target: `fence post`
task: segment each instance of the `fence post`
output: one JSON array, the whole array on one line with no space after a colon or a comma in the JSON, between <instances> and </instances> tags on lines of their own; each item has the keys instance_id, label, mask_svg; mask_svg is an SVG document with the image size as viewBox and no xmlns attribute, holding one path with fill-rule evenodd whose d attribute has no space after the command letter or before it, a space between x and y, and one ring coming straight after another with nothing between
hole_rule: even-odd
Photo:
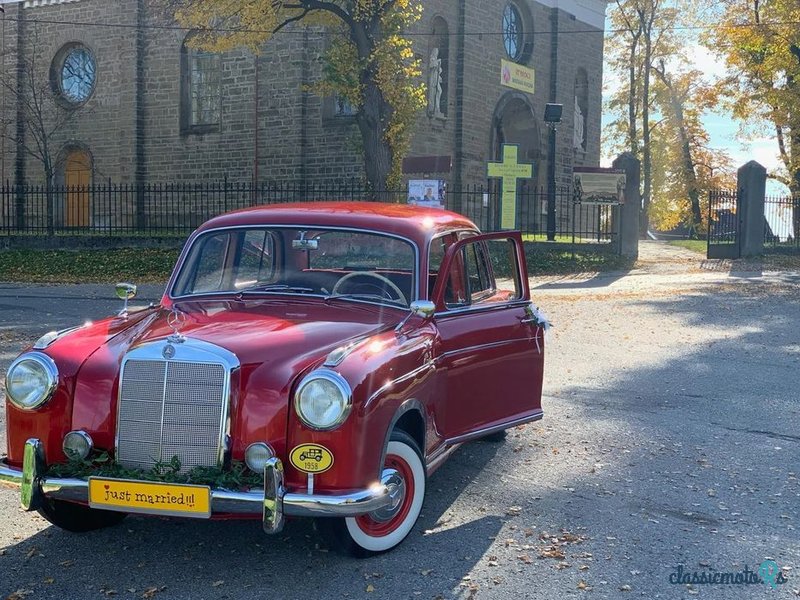
<instances>
[{"instance_id":1,"label":"fence post","mask_svg":"<svg viewBox=\"0 0 800 600\"><path fill-rule=\"evenodd\" d=\"M638 259L639 230L641 205L640 192L640 162L632 153L626 152L618 156L612 164L612 168L624 170L626 174L625 203L616 207L614 231L617 238L615 242L617 253L622 256L634 259Z\"/></svg>"},{"instance_id":2,"label":"fence post","mask_svg":"<svg viewBox=\"0 0 800 600\"><path fill-rule=\"evenodd\" d=\"M762 254L764 250L765 214L765 190L767 175L765 167L755 161L750 161L741 167L737 173L737 184L739 195L739 204L738 208L740 212L739 221L741 240L740 244L741 256L752 256Z\"/></svg>"}]
</instances>

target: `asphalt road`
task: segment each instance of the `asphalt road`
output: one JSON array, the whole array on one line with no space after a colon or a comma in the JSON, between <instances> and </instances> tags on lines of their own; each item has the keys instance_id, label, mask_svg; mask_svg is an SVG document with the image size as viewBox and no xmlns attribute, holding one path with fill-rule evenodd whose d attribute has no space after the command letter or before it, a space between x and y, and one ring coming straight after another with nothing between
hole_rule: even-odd
<instances>
[{"instance_id":1,"label":"asphalt road","mask_svg":"<svg viewBox=\"0 0 800 600\"><path fill-rule=\"evenodd\" d=\"M80 536L53 528L35 514L20 512L15 492L0 488L0 598L209 598L614 598L786 598L800 596L800 403L800 275L739 274L695 269L666 269L584 279L579 277L535 281L537 302L555 324L548 341L543 421L514 430L503 444L473 443L463 447L430 480L423 517L405 543L392 553L360 562L325 551L309 522L291 521L279 538L266 537L256 522L206 522L130 517L117 527ZM4 370L16 351L45 331L118 310L110 288L94 286L1 286L0 294L0 367ZM684 572L734 572L757 567L767 559L776 561L788 581L773 590L766 585L672 585L669 577L682 564ZM143 289L145 300L157 299L160 289Z\"/></svg>"}]
</instances>

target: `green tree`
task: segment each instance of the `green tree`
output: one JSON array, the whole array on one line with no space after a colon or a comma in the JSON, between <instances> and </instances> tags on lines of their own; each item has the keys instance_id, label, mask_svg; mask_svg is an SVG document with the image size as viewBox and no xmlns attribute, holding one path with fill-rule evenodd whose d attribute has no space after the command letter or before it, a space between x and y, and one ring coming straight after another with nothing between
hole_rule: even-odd
<instances>
[{"instance_id":1,"label":"green tree","mask_svg":"<svg viewBox=\"0 0 800 600\"><path fill-rule=\"evenodd\" d=\"M408 150L412 126L425 101L425 85L419 82L420 66L413 53L410 40L403 35L404 30L421 17L422 7L420 0L242 0L235 2L224 0L163 0L180 24L198 31L192 43L209 51L223 52L236 47L245 47L257 53L270 38L293 24L323 27L333 37L325 58L323 79L314 89L319 94L335 94L347 100L356 110L355 119L361 136L367 184L374 194L399 184L402 159Z\"/></svg>"}]
</instances>

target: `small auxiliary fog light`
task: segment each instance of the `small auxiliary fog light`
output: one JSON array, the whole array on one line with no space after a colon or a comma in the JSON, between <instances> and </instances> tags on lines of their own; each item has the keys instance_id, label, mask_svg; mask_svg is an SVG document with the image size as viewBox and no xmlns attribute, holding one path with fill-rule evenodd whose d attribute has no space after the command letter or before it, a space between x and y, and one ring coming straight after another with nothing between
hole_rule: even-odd
<instances>
[{"instance_id":1,"label":"small auxiliary fog light","mask_svg":"<svg viewBox=\"0 0 800 600\"><path fill-rule=\"evenodd\" d=\"M91 437L85 431L71 431L65 435L62 446L65 456L71 460L85 460L89 455L93 447L93 442Z\"/></svg>"},{"instance_id":2,"label":"small auxiliary fog light","mask_svg":"<svg viewBox=\"0 0 800 600\"><path fill-rule=\"evenodd\" d=\"M245 462L248 468L258 474L263 474L266 463L269 459L273 458L275 454L271 447L267 444L262 442L257 442L248 446L245 452Z\"/></svg>"}]
</instances>

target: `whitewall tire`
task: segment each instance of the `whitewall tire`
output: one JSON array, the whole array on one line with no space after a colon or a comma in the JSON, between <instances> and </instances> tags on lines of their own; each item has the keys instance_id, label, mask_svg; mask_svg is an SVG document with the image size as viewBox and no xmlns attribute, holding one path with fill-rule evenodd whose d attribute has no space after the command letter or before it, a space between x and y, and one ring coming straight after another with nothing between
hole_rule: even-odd
<instances>
[{"instance_id":1,"label":"whitewall tire","mask_svg":"<svg viewBox=\"0 0 800 600\"><path fill-rule=\"evenodd\" d=\"M398 474L389 488L394 500L388 507L372 513L351 518L337 519L319 519L316 525L331 546L340 551L358 557L365 557L391 550L402 542L412 530L420 514L424 500L426 485L426 473L421 453L413 438L401 431L395 431L392 435L387 448L384 469L393 469Z\"/></svg>"}]
</instances>

